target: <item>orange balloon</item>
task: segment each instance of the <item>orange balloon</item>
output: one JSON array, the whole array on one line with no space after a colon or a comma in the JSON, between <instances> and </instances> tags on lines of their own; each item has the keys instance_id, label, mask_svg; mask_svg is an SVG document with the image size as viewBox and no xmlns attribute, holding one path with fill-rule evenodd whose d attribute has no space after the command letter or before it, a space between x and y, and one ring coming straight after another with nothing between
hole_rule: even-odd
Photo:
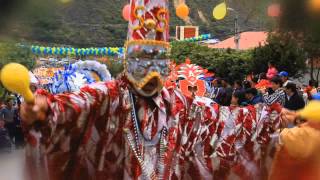
<instances>
[{"instance_id":1,"label":"orange balloon","mask_svg":"<svg viewBox=\"0 0 320 180\"><path fill-rule=\"evenodd\" d=\"M128 21L129 21L130 17L130 4L126 4L128 5L125 5L122 11L122 15L125 20Z\"/></svg>"},{"instance_id":2,"label":"orange balloon","mask_svg":"<svg viewBox=\"0 0 320 180\"><path fill-rule=\"evenodd\" d=\"M320 11L320 0L309 0L308 3L309 8L313 11Z\"/></svg>"},{"instance_id":3,"label":"orange balloon","mask_svg":"<svg viewBox=\"0 0 320 180\"><path fill-rule=\"evenodd\" d=\"M269 6L268 9L268 16L273 17L278 17L280 14L281 13L280 6L279 4L273 4Z\"/></svg>"},{"instance_id":4,"label":"orange balloon","mask_svg":"<svg viewBox=\"0 0 320 180\"><path fill-rule=\"evenodd\" d=\"M183 3L179 5L176 7L176 14L179 18L184 19L186 19L189 15L189 11L190 13L189 7L185 4Z\"/></svg>"}]
</instances>

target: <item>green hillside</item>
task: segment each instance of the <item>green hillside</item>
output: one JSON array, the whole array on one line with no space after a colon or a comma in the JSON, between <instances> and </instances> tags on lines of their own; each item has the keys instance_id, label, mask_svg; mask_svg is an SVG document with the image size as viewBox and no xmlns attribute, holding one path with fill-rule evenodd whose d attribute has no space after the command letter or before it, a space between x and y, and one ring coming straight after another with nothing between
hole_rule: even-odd
<instances>
[{"instance_id":1,"label":"green hillside","mask_svg":"<svg viewBox=\"0 0 320 180\"><path fill-rule=\"evenodd\" d=\"M33 42L41 44L66 44L80 47L97 46L122 46L126 37L127 23L122 18L121 14L122 8L128 1L126 0L73 0L67 4L60 3L59 0L30 0L11 16L12 17L7 19L6 28L2 33L2 37L9 37L19 41L24 41ZM177 18L174 11L174 3L170 1L171 21L171 35L174 36L175 26L190 24L200 26L200 33L210 33L215 37L223 39L233 34L234 12L230 12L224 20L218 22L213 20L212 15L212 8L223 0L185 0L191 10L190 21L185 22ZM268 18L266 18L266 10L269 0L230 0L228 5L239 13L240 27L240 31L253 30L265 30L267 26Z\"/></svg>"}]
</instances>

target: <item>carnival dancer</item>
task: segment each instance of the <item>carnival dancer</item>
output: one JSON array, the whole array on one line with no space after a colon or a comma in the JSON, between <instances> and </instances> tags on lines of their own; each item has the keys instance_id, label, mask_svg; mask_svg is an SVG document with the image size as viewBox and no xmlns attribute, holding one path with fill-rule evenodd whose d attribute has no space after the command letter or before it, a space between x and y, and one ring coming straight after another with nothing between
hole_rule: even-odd
<instances>
[{"instance_id":1,"label":"carnival dancer","mask_svg":"<svg viewBox=\"0 0 320 180\"><path fill-rule=\"evenodd\" d=\"M320 144L319 137L320 139L320 117L319 113L320 109L320 100L313 100L302 110L297 112L287 111L283 111L281 116L283 121L287 123L293 123L298 121L296 120L302 120L307 121L294 128L289 129L285 129L281 132L280 139L280 146L275 159L271 173L270 179L273 180L296 179L311 180L320 179L320 158L319 154Z\"/></svg>"},{"instance_id":2,"label":"carnival dancer","mask_svg":"<svg viewBox=\"0 0 320 180\"><path fill-rule=\"evenodd\" d=\"M33 179L51 179L55 180L66 179L200 179L222 179L227 178L232 167L237 161L237 150L242 148L244 144L234 142L255 142L255 149L259 149L263 144L268 144L271 130L278 127L269 124L277 124L279 118L270 115L277 112L273 108L266 106L256 109L220 107L208 98L185 97L179 90L172 88L168 90L161 86L168 75L169 27L169 17L168 0L130 0L131 14L129 24L128 41L126 45L126 54L125 71L122 77L114 81L94 84L82 88L79 92L66 94L52 95L42 90L38 91L35 101L35 105L23 104L21 111L27 130L28 144L38 156L28 159L28 164L32 170ZM38 168L31 168L35 161Z\"/></svg>"}]
</instances>

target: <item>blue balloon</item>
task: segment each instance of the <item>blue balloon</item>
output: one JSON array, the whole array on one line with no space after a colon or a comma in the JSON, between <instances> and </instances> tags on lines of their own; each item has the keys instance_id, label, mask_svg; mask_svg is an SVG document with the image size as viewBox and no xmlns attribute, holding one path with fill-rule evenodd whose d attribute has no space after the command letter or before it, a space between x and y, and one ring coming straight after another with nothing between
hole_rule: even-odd
<instances>
[{"instance_id":1,"label":"blue balloon","mask_svg":"<svg viewBox=\"0 0 320 180\"><path fill-rule=\"evenodd\" d=\"M103 55L106 55L107 53L107 48L105 46L103 49Z\"/></svg>"},{"instance_id":2,"label":"blue balloon","mask_svg":"<svg viewBox=\"0 0 320 180\"><path fill-rule=\"evenodd\" d=\"M41 51L39 46L37 46L36 49L37 54L41 54Z\"/></svg>"},{"instance_id":3,"label":"blue balloon","mask_svg":"<svg viewBox=\"0 0 320 180\"><path fill-rule=\"evenodd\" d=\"M59 52L57 47L55 47L54 54L57 55L58 55Z\"/></svg>"},{"instance_id":4,"label":"blue balloon","mask_svg":"<svg viewBox=\"0 0 320 180\"><path fill-rule=\"evenodd\" d=\"M48 54L47 53L47 49L45 48L43 52L44 55Z\"/></svg>"},{"instance_id":5,"label":"blue balloon","mask_svg":"<svg viewBox=\"0 0 320 180\"><path fill-rule=\"evenodd\" d=\"M37 47L33 46L31 48L32 53L36 54L34 53L36 53L36 48Z\"/></svg>"},{"instance_id":6,"label":"blue balloon","mask_svg":"<svg viewBox=\"0 0 320 180\"><path fill-rule=\"evenodd\" d=\"M120 48L119 49L119 54L123 54L124 50L124 48L122 47Z\"/></svg>"}]
</instances>

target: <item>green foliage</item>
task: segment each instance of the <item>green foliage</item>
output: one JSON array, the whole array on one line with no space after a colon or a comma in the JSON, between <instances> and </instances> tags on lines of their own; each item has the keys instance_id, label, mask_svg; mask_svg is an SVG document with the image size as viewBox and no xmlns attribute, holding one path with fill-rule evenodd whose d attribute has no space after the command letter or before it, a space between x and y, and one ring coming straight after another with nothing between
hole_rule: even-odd
<instances>
[{"instance_id":1,"label":"green foliage","mask_svg":"<svg viewBox=\"0 0 320 180\"><path fill-rule=\"evenodd\" d=\"M119 60L111 60L106 63L106 64L110 73L112 77L116 77L122 72L124 68L123 63Z\"/></svg>"},{"instance_id":2,"label":"green foliage","mask_svg":"<svg viewBox=\"0 0 320 180\"><path fill-rule=\"evenodd\" d=\"M190 58L191 62L199 65L205 68L216 68L216 74L221 77L227 77L232 80L240 80L244 78L248 74L251 72L251 55L249 51L237 51L229 49L225 50L211 49L207 47L198 45L194 43L176 42L172 45L171 59L174 60L178 63L183 63L186 58Z\"/></svg>"},{"instance_id":3,"label":"green foliage","mask_svg":"<svg viewBox=\"0 0 320 180\"><path fill-rule=\"evenodd\" d=\"M172 45L171 59L174 60L178 63L183 63L187 57L191 60L191 62L199 65L205 68L215 68L218 76L223 77L227 77L232 80L242 80L247 75L251 73L257 73L266 72L268 62L274 62L280 71L286 71L291 75L296 77L302 75L302 74L306 68L304 52L294 41L288 41L282 42L278 37L270 37L266 46L256 48L252 50L244 51L239 51L228 49L227 50L211 49L207 47L198 45L196 43L176 42Z\"/></svg>"},{"instance_id":4,"label":"green foliage","mask_svg":"<svg viewBox=\"0 0 320 180\"><path fill-rule=\"evenodd\" d=\"M320 12L316 13L312 13L307 7L306 5L308 1L304 0L281 0L281 4L283 11L282 15L280 16L279 31L281 39L293 39L298 42L301 47L307 52L309 57L318 57L320 54L320 37L319 33L320 27L320 15L319 17Z\"/></svg>"},{"instance_id":5,"label":"green foliage","mask_svg":"<svg viewBox=\"0 0 320 180\"><path fill-rule=\"evenodd\" d=\"M292 76L297 77L301 76L304 72L306 68L304 52L297 44L294 40L289 39L285 41L280 39L278 36L270 36L266 45L262 47L255 48L252 52L252 69L254 73L266 72L267 68L267 63L270 62L274 63L278 69L278 70L282 71L286 71Z\"/></svg>"},{"instance_id":6,"label":"green foliage","mask_svg":"<svg viewBox=\"0 0 320 180\"><path fill-rule=\"evenodd\" d=\"M285 41L294 39L298 44L305 52L305 53L310 60L313 65L314 60L319 58L320 54L320 33L319 35L320 27L320 12L311 12L307 5L308 1L304 0L281 0L282 14L279 20L279 26L278 30L280 35L280 38ZM310 73L310 79L315 79L314 74L314 68L311 64Z\"/></svg>"},{"instance_id":7,"label":"green foliage","mask_svg":"<svg viewBox=\"0 0 320 180\"><path fill-rule=\"evenodd\" d=\"M9 42L10 43L0 43L0 68L1 68L6 64L13 62L16 62L25 65L28 69L32 69L34 67L35 63L31 51L29 47Z\"/></svg>"}]
</instances>

